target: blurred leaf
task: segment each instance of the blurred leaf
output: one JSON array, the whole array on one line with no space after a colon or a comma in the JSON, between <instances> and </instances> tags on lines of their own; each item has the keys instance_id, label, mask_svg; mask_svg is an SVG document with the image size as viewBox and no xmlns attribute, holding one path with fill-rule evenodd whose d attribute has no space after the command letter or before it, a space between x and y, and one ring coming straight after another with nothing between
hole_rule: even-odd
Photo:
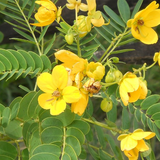
<instances>
[{"instance_id":1,"label":"blurred leaf","mask_svg":"<svg viewBox=\"0 0 160 160\"><path fill-rule=\"evenodd\" d=\"M7 158L3 160L8 160L8 159L11 160L9 159L15 160L17 156L17 151L16 147L9 143L8 142L0 141L0 155L3 156L5 156L9 158L7 159ZM1 157L0 158L1 160Z\"/></svg>"},{"instance_id":2,"label":"blurred leaf","mask_svg":"<svg viewBox=\"0 0 160 160\"><path fill-rule=\"evenodd\" d=\"M49 153L38 153L30 157L30 160L59 160L59 156L58 158L55 154Z\"/></svg>"},{"instance_id":3,"label":"blurred leaf","mask_svg":"<svg viewBox=\"0 0 160 160\"><path fill-rule=\"evenodd\" d=\"M113 157L106 152L101 149L99 149L100 160L115 160Z\"/></svg>"},{"instance_id":4,"label":"blurred leaf","mask_svg":"<svg viewBox=\"0 0 160 160\"><path fill-rule=\"evenodd\" d=\"M130 9L128 4L126 0L118 0L117 4L119 12L121 16L121 17L126 24L127 22L130 18Z\"/></svg>"},{"instance_id":5,"label":"blurred leaf","mask_svg":"<svg viewBox=\"0 0 160 160\"><path fill-rule=\"evenodd\" d=\"M109 6L104 5L104 9L105 11L110 17L111 18L118 24L123 27L125 27L125 24L122 20L113 10L108 7Z\"/></svg>"},{"instance_id":6,"label":"blurred leaf","mask_svg":"<svg viewBox=\"0 0 160 160\"><path fill-rule=\"evenodd\" d=\"M160 103L156 103L158 104L154 104L149 107L146 112L148 115L152 115L158 112L160 112Z\"/></svg>"},{"instance_id":7,"label":"blurred leaf","mask_svg":"<svg viewBox=\"0 0 160 160\"><path fill-rule=\"evenodd\" d=\"M28 160L29 158L29 153L27 148L26 148L24 149L23 149L21 154L22 156L22 160Z\"/></svg>"},{"instance_id":8,"label":"blurred leaf","mask_svg":"<svg viewBox=\"0 0 160 160\"><path fill-rule=\"evenodd\" d=\"M2 42L4 38L4 34L0 31L0 44Z\"/></svg>"},{"instance_id":9,"label":"blurred leaf","mask_svg":"<svg viewBox=\"0 0 160 160\"><path fill-rule=\"evenodd\" d=\"M160 98L160 95L156 94L152 95L149 96L145 98L147 99L144 99L140 106L142 108L140 109L146 110L147 109L152 105L158 102Z\"/></svg>"},{"instance_id":10,"label":"blurred leaf","mask_svg":"<svg viewBox=\"0 0 160 160\"><path fill-rule=\"evenodd\" d=\"M130 123L130 117L128 111L126 107L123 107L122 114L122 128L125 129L129 129L131 124Z\"/></svg>"},{"instance_id":11,"label":"blurred leaf","mask_svg":"<svg viewBox=\"0 0 160 160\"><path fill-rule=\"evenodd\" d=\"M12 121L11 121L8 126L4 129L7 136L8 136L13 139L18 139L22 137L22 131L21 122L16 120Z\"/></svg>"},{"instance_id":12,"label":"blurred leaf","mask_svg":"<svg viewBox=\"0 0 160 160\"><path fill-rule=\"evenodd\" d=\"M143 0L138 0L138 1L135 6L131 16L132 19L139 10L143 2Z\"/></svg>"},{"instance_id":13,"label":"blurred leaf","mask_svg":"<svg viewBox=\"0 0 160 160\"><path fill-rule=\"evenodd\" d=\"M2 113L2 125L4 128L7 127L8 123L9 124L11 116L11 111L9 107L5 107Z\"/></svg>"}]
</instances>

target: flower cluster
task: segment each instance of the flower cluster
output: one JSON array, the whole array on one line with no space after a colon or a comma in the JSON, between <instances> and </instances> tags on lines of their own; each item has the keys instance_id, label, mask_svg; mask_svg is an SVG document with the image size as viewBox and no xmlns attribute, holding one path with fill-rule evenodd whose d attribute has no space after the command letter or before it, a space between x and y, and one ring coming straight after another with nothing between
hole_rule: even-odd
<instances>
[{"instance_id":1,"label":"flower cluster","mask_svg":"<svg viewBox=\"0 0 160 160\"><path fill-rule=\"evenodd\" d=\"M55 53L55 55L56 59L62 62L62 65L58 65L53 68L52 74L45 72L40 75L37 79L37 84L40 89L45 93L41 94L38 99L39 105L44 109L50 109L51 116L52 115L57 115L61 113L65 110L66 106L66 103L71 103L71 111L79 115L82 115L87 107L88 101L89 96L93 96L91 94L98 93L101 87L100 82L100 81L103 77L105 73L105 70L104 65L103 67L101 63L96 63L92 62L88 63L88 61L84 59L79 57L73 53L67 50L61 50Z\"/></svg>"},{"instance_id":2,"label":"flower cluster","mask_svg":"<svg viewBox=\"0 0 160 160\"><path fill-rule=\"evenodd\" d=\"M143 139L149 140L150 139L155 136L155 133L151 132L145 132L141 129L139 129L135 130L133 133L127 134L123 134L118 137L118 140L121 141L121 150L125 152L124 153L128 158L130 160L137 160L138 158L138 156L139 152L143 152L149 150L149 147L148 146Z\"/></svg>"}]
</instances>

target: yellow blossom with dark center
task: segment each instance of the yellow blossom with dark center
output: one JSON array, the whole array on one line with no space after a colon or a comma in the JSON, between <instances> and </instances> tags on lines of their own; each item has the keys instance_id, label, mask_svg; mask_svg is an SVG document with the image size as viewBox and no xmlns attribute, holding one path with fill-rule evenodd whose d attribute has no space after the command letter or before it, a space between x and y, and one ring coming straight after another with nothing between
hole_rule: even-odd
<instances>
[{"instance_id":1,"label":"yellow blossom with dark center","mask_svg":"<svg viewBox=\"0 0 160 160\"><path fill-rule=\"evenodd\" d=\"M39 9L38 8L38 12L35 15L35 19L40 23L31 23L31 25L42 27L40 26L46 26L54 22L57 16L57 8L53 2L49 0L39 0L41 1L36 1L34 2L40 5L41 5ZM59 14L58 16L60 16Z\"/></svg>"},{"instance_id":2,"label":"yellow blossom with dark center","mask_svg":"<svg viewBox=\"0 0 160 160\"><path fill-rule=\"evenodd\" d=\"M155 136L155 133L153 132L146 131L148 132L146 132L141 129L139 129L135 130L133 133L127 134L123 134L118 137L118 140L121 141L121 150L125 152L124 153L128 158L130 160L138 160L138 156L139 152L143 152L149 150L149 148L143 139L149 140L150 139Z\"/></svg>"},{"instance_id":3,"label":"yellow blossom with dark center","mask_svg":"<svg viewBox=\"0 0 160 160\"><path fill-rule=\"evenodd\" d=\"M147 87L144 81L141 80L141 78L139 78L134 74L130 72L127 72L123 77L121 81L119 83L119 91L121 99L124 105L127 106L129 102L135 102L139 99L145 99L145 98L147 94Z\"/></svg>"},{"instance_id":4,"label":"yellow blossom with dark center","mask_svg":"<svg viewBox=\"0 0 160 160\"><path fill-rule=\"evenodd\" d=\"M68 86L68 73L65 68L64 66L60 65L53 68L52 74L45 72L40 75L37 79L37 84L40 89L46 93L41 94L38 98L38 102L40 106L44 109L50 109L50 114L53 115L58 115L64 111L66 107L66 103L73 103L79 101L79 100L81 97L81 95L78 88L73 86Z\"/></svg>"},{"instance_id":5,"label":"yellow blossom with dark center","mask_svg":"<svg viewBox=\"0 0 160 160\"><path fill-rule=\"evenodd\" d=\"M128 20L127 25L127 26L131 28L132 35L137 39L138 39L142 42L146 44L152 44L157 42L158 40L158 36L156 32L151 28L154 27L160 24L160 9L156 9L159 7L159 4L156 4L156 1L153 1L144 9L135 14L134 19L132 19Z\"/></svg>"}]
</instances>

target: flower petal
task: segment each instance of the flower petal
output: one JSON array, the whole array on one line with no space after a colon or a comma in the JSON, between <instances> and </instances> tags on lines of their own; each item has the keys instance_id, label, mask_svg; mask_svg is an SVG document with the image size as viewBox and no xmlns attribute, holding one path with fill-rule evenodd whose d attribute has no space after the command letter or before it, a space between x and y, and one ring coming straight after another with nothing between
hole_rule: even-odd
<instances>
[{"instance_id":1,"label":"flower petal","mask_svg":"<svg viewBox=\"0 0 160 160\"><path fill-rule=\"evenodd\" d=\"M41 94L38 98L38 102L40 106L44 109L48 109L52 108L52 102L53 104L55 100L53 96L51 95L53 94L48 94L45 93Z\"/></svg>"},{"instance_id":2,"label":"flower petal","mask_svg":"<svg viewBox=\"0 0 160 160\"><path fill-rule=\"evenodd\" d=\"M48 93L52 93L56 90L56 86L53 84L53 80L52 75L46 72L42 73L37 79L37 84L40 89L44 92Z\"/></svg>"},{"instance_id":3,"label":"flower petal","mask_svg":"<svg viewBox=\"0 0 160 160\"><path fill-rule=\"evenodd\" d=\"M140 140L139 139L138 144L136 147L139 151L143 152L149 150L149 148L146 144L144 140Z\"/></svg>"},{"instance_id":4,"label":"flower petal","mask_svg":"<svg viewBox=\"0 0 160 160\"><path fill-rule=\"evenodd\" d=\"M138 143L137 140L134 139L130 136L132 135L128 135L128 136L123 139L122 138L121 145L121 149L122 151L126 150L130 150L135 148L136 147Z\"/></svg>"},{"instance_id":5,"label":"flower petal","mask_svg":"<svg viewBox=\"0 0 160 160\"><path fill-rule=\"evenodd\" d=\"M139 99L141 92L141 87L139 85L139 87L136 91L132 92L130 92L128 93L129 97L129 102L135 102Z\"/></svg>"},{"instance_id":6,"label":"flower petal","mask_svg":"<svg viewBox=\"0 0 160 160\"><path fill-rule=\"evenodd\" d=\"M56 65L58 66L55 66L52 72L53 83L57 88L61 90L67 86L68 80L68 73L65 68L65 67L61 65Z\"/></svg>"},{"instance_id":7,"label":"flower petal","mask_svg":"<svg viewBox=\"0 0 160 160\"><path fill-rule=\"evenodd\" d=\"M130 160L137 160L138 158L138 156L139 152L137 148L133 148L135 149L129 150L130 151L125 150L124 153L129 159Z\"/></svg>"},{"instance_id":8,"label":"flower petal","mask_svg":"<svg viewBox=\"0 0 160 160\"><path fill-rule=\"evenodd\" d=\"M63 112L64 112L64 111L66 108L66 102L62 99L58 99L60 100L55 101L50 109L50 114L53 115L58 115Z\"/></svg>"},{"instance_id":9,"label":"flower petal","mask_svg":"<svg viewBox=\"0 0 160 160\"><path fill-rule=\"evenodd\" d=\"M70 103L77 102L81 97L81 95L78 88L73 86L68 86L64 88L62 92L63 98L65 101L65 102Z\"/></svg>"},{"instance_id":10,"label":"flower petal","mask_svg":"<svg viewBox=\"0 0 160 160\"><path fill-rule=\"evenodd\" d=\"M80 94L82 95L80 99L78 99L80 100L74 103L72 103L71 107L71 111L74 112L74 113L79 115L80 116L83 114L87 106L88 102L88 100L89 96L86 94Z\"/></svg>"}]
</instances>

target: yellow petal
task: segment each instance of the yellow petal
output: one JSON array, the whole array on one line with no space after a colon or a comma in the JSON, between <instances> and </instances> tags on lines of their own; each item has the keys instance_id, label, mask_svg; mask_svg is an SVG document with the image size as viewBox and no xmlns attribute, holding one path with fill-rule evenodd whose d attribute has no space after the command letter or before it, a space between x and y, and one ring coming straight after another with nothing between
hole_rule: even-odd
<instances>
[{"instance_id":1,"label":"yellow petal","mask_svg":"<svg viewBox=\"0 0 160 160\"><path fill-rule=\"evenodd\" d=\"M141 140L144 139L142 138L149 139L155 136L155 133L147 131L147 132L142 131L144 130L136 130L132 133L131 137L136 140Z\"/></svg>"},{"instance_id":2,"label":"yellow petal","mask_svg":"<svg viewBox=\"0 0 160 160\"><path fill-rule=\"evenodd\" d=\"M94 15L95 18L92 18L91 21L92 24L97 27L102 27L100 26L104 25L104 20L102 15L100 11L96 11L96 13Z\"/></svg>"},{"instance_id":3,"label":"yellow petal","mask_svg":"<svg viewBox=\"0 0 160 160\"><path fill-rule=\"evenodd\" d=\"M37 79L37 84L40 89L44 92L48 93L52 93L57 89L55 85L53 84L53 80L52 75L46 72L42 73Z\"/></svg>"},{"instance_id":4,"label":"yellow petal","mask_svg":"<svg viewBox=\"0 0 160 160\"><path fill-rule=\"evenodd\" d=\"M67 2L66 7L71 10L75 9L75 5L73 4L68 4Z\"/></svg>"},{"instance_id":5,"label":"yellow petal","mask_svg":"<svg viewBox=\"0 0 160 160\"><path fill-rule=\"evenodd\" d=\"M57 51L55 54L56 59L57 59L62 62L64 62L70 66L72 66L72 65L80 60L80 58L75 54L74 53L67 50L59 50L61 51Z\"/></svg>"},{"instance_id":6,"label":"yellow petal","mask_svg":"<svg viewBox=\"0 0 160 160\"><path fill-rule=\"evenodd\" d=\"M133 20L134 19L129 19L127 22L127 27L131 28Z\"/></svg>"},{"instance_id":7,"label":"yellow petal","mask_svg":"<svg viewBox=\"0 0 160 160\"><path fill-rule=\"evenodd\" d=\"M128 104L129 98L128 93L125 88L125 86L124 88L122 84L122 87L120 84L119 90L120 96L122 101L125 106L129 105Z\"/></svg>"},{"instance_id":8,"label":"yellow petal","mask_svg":"<svg viewBox=\"0 0 160 160\"><path fill-rule=\"evenodd\" d=\"M88 102L88 98L89 98L87 94L83 94L82 92L81 97L82 98L78 99L80 100L74 103L72 103L71 107L71 111L74 112L74 113L79 115L80 116L83 114L87 106Z\"/></svg>"},{"instance_id":9,"label":"yellow petal","mask_svg":"<svg viewBox=\"0 0 160 160\"><path fill-rule=\"evenodd\" d=\"M137 148L127 151L126 149L124 152L124 153L129 159L130 160L138 160L138 156L139 152L137 149Z\"/></svg>"},{"instance_id":10,"label":"yellow petal","mask_svg":"<svg viewBox=\"0 0 160 160\"><path fill-rule=\"evenodd\" d=\"M146 144L144 140L140 140L139 139L138 144L136 147L139 151L143 152L149 150L149 148Z\"/></svg>"},{"instance_id":11,"label":"yellow petal","mask_svg":"<svg viewBox=\"0 0 160 160\"><path fill-rule=\"evenodd\" d=\"M64 112L64 111L66 108L66 102L62 99L58 99L60 100L55 101L55 103L53 103L52 107L50 109L50 114L53 115L58 115L63 112Z\"/></svg>"},{"instance_id":12,"label":"yellow petal","mask_svg":"<svg viewBox=\"0 0 160 160\"><path fill-rule=\"evenodd\" d=\"M38 102L40 106L44 109L50 109L52 106L52 102L53 104L55 100L53 96L51 95L53 94L48 94L45 93L41 94L38 98Z\"/></svg>"},{"instance_id":13,"label":"yellow petal","mask_svg":"<svg viewBox=\"0 0 160 160\"><path fill-rule=\"evenodd\" d=\"M59 89L61 90L67 86L68 80L68 73L65 68L65 67L61 65L56 65L58 66L55 66L52 72L52 77L54 86L55 86Z\"/></svg>"},{"instance_id":14,"label":"yellow petal","mask_svg":"<svg viewBox=\"0 0 160 160\"><path fill-rule=\"evenodd\" d=\"M122 151L126 150L130 150L135 148L136 147L138 143L137 140L132 139L132 138L129 134L128 136L123 139L122 138L121 145L121 149Z\"/></svg>"},{"instance_id":15,"label":"yellow petal","mask_svg":"<svg viewBox=\"0 0 160 160\"><path fill-rule=\"evenodd\" d=\"M139 87L136 91L132 92L130 92L128 93L129 97L129 102L132 102L130 103L135 102L139 99L139 98L141 94L141 87L139 85Z\"/></svg>"},{"instance_id":16,"label":"yellow petal","mask_svg":"<svg viewBox=\"0 0 160 160\"><path fill-rule=\"evenodd\" d=\"M79 7L80 10L83 11L87 11L88 10L88 6L86 5L87 4L81 3Z\"/></svg>"},{"instance_id":17,"label":"yellow petal","mask_svg":"<svg viewBox=\"0 0 160 160\"><path fill-rule=\"evenodd\" d=\"M144 23L145 26L150 27L154 27L160 24L160 15L159 17L160 13L160 9L156 9L158 10L155 10L149 13L147 17L143 19Z\"/></svg>"},{"instance_id":18,"label":"yellow petal","mask_svg":"<svg viewBox=\"0 0 160 160\"><path fill-rule=\"evenodd\" d=\"M141 92L139 99L145 99L147 95L148 92L147 87L145 83L146 82L144 82L140 80L140 84Z\"/></svg>"},{"instance_id":19,"label":"yellow petal","mask_svg":"<svg viewBox=\"0 0 160 160\"><path fill-rule=\"evenodd\" d=\"M117 140L121 141L122 140L125 138L127 138L125 137L129 135L127 134L120 134L122 135L118 136Z\"/></svg>"},{"instance_id":20,"label":"yellow petal","mask_svg":"<svg viewBox=\"0 0 160 160\"><path fill-rule=\"evenodd\" d=\"M70 103L77 102L81 97L81 95L78 88L73 86L68 86L64 88L62 92L63 98L65 101L65 102Z\"/></svg>"},{"instance_id":21,"label":"yellow petal","mask_svg":"<svg viewBox=\"0 0 160 160\"><path fill-rule=\"evenodd\" d=\"M96 1L94 0L87 0L88 8L89 12L90 11L94 9L96 9Z\"/></svg>"}]
</instances>

